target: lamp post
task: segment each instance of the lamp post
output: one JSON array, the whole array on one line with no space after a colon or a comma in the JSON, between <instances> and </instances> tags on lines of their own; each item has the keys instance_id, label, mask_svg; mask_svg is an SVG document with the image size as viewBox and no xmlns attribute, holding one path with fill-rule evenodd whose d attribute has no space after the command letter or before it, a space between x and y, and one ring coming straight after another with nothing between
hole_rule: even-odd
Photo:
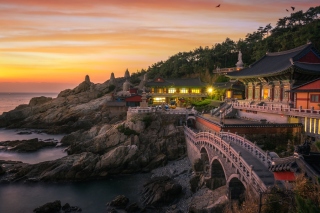
<instances>
[{"instance_id":1,"label":"lamp post","mask_svg":"<svg viewBox=\"0 0 320 213\"><path fill-rule=\"evenodd\" d=\"M210 95L210 99L212 99L212 95L213 89L212 87L209 87L207 90Z\"/></svg>"}]
</instances>

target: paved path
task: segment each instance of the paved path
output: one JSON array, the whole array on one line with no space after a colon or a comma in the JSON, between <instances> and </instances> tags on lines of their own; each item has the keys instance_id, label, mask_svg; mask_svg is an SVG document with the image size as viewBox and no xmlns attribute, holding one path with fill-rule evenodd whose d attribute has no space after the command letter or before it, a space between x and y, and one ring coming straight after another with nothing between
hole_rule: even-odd
<instances>
[{"instance_id":1,"label":"paved path","mask_svg":"<svg viewBox=\"0 0 320 213\"><path fill-rule=\"evenodd\" d=\"M261 122L257 121L246 120L237 118L230 118L226 119L223 119L224 124L261 124ZM212 116L209 114L202 114L201 116L205 117L205 118L219 123L220 121L220 117Z\"/></svg>"},{"instance_id":2,"label":"paved path","mask_svg":"<svg viewBox=\"0 0 320 213\"><path fill-rule=\"evenodd\" d=\"M269 171L269 169L261 162L257 159L248 151L236 143L225 139L222 139L228 142L231 142L231 147L237 151L238 152L240 151L242 157L248 165L252 165L253 166L253 170L259 177L264 183L267 187L268 186L274 185L274 181L275 182L273 173Z\"/></svg>"}]
</instances>

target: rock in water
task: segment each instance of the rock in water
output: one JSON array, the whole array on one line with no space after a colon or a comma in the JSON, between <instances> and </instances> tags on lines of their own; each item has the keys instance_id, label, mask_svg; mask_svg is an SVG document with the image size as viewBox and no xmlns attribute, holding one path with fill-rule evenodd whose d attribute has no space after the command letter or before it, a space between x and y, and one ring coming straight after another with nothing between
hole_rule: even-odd
<instances>
[{"instance_id":1,"label":"rock in water","mask_svg":"<svg viewBox=\"0 0 320 213\"><path fill-rule=\"evenodd\" d=\"M61 209L61 201L59 200L55 200L57 201L47 203L42 206L39 207L33 210L34 213L59 213Z\"/></svg>"},{"instance_id":2,"label":"rock in water","mask_svg":"<svg viewBox=\"0 0 320 213\"><path fill-rule=\"evenodd\" d=\"M125 209L128 203L129 203L129 199L125 196L124 195L120 195L116 197L115 198L115 199L110 202L109 205L115 207L123 209Z\"/></svg>"}]
</instances>

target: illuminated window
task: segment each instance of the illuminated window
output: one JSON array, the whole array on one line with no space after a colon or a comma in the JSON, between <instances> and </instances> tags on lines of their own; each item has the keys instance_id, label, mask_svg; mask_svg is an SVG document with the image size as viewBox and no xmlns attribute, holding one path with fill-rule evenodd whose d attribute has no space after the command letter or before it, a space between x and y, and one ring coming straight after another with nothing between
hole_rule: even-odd
<instances>
[{"instance_id":1,"label":"illuminated window","mask_svg":"<svg viewBox=\"0 0 320 213\"><path fill-rule=\"evenodd\" d=\"M165 98L163 97L157 97L153 98L153 103L156 104L162 103L165 102Z\"/></svg>"},{"instance_id":2,"label":"illuminated window","mask_svg":"<svg viewBox=\"0 0 320 213\"><path fill-rule=\"evenodd\" d=\"M162 88L158 88L158 93L163 93L163 89Z\"/></svg>"},{"instance_id":3,"label":"illuminated window","mask_svg":"<svg viewBox=\"0 0 320 213\"><path fill-rule=\"evenodd\" d=\"M320 118L318 121L318 134L320 134Z\"/></svg>"},{"instance_id":4,"label":"illuminated window","mask_svg":"<svg viewBox=\"0 0 320 213\"><path fill-rule=\"evenodd\" d=\"M305 123L304 128L305 126L305 132L307 132L307 117L305 117Z\"/></svg>"},{"instance_id":5,"label":"illuminated window","mask_svg":"<svg viewBox=\"0 0 320 213\"><path fill-rule=\"evenodd\" d=\"M316 131L317 119L314 119L313 129L313 133L317 134L316 133Z\"/></svg>"},{"instance_id":6,"label":"illuminated window","mask_svg":"<svg viewBox=\"0 0 320 213\"><path fill-rule=\"evenodd\" d=\"M176 92L176 88L169 88L168 91L168 93L175 93Z\"/></svg>"},{"instance_id":7,"label":"illuminated window","mask_svg":"<svg viewBox=\"0 0 320 213\"><path fill-rule=\"evenodd\" d=\"M181 88L180 91L180 93L188 93L189 92L188 89L184 88Z\"/></svg>"},{"instance_id":8,"label":"illuminated window","mask_svg":"<svg viewBox=\"0 0 320 213\"><path fill-rule=\"evenodd\" d=\"M200 93L200 89L192 89L192 91L191 89L192 93Z\"/></svg>"}]
</instances>

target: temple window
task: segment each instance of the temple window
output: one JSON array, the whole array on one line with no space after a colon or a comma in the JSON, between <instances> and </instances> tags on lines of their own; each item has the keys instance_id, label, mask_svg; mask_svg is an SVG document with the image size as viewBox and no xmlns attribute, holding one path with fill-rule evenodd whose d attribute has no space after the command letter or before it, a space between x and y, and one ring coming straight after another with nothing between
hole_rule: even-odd
<instances>
[{"instance_id":1,"label":"temple window","mask_svg":"<svg viewBox=\"0 0 320 213\"><path fill-rule=\"evenodd\" d=\"M180 93L188 93L189 92L188 89L184 88L181 88L180 91Z\"/></svg>"},{"instance_id":2,"label":"temple window","mask_svg":"<svg viewBox=\"0 0 320 213\"><path fill-rule=\"evenodd\" d=\"M192 88L191 93L200 93L200 89L193 89Z\"/></svg>"},{"instance_id":3,"label":"temple window","mask_svg":"<svg viewBox=\"0 0 320 213\"><path fill-rule=\"evenodd\" d=\"M164 103L165 101L165 97L156 97L154 98L153 99L153 103L155 104Z\"/></svg>"},{"instance_id":4,"label":"temple window","mask_svg":"<svg viewBox=\"0 0 320 213\"><path fill-rule=\"evenodd\" d=\"M158 93L163 93L163 89L162 88L158 88Z\"/></svg>"},{"instance_id":5,"label":"temple window","mask_svg":"<svg viewBox=\"0 0 320 213\"><path fill-rule=\"evenodd\" d=\"M315 103L319 103L320 101L320 97L319 99L320 94L312 94L310 98L310 101Z\"/></svg>"},{"instance_id":6,"label":"temple window","mask_svg":"<svg viewBox=\"0 0 320 213\"><path fill-rule=\"evenodd\" d=\"M168 93L176 93L176 88L169 88L168 91Z\"/></svg>"}]
</instances>

